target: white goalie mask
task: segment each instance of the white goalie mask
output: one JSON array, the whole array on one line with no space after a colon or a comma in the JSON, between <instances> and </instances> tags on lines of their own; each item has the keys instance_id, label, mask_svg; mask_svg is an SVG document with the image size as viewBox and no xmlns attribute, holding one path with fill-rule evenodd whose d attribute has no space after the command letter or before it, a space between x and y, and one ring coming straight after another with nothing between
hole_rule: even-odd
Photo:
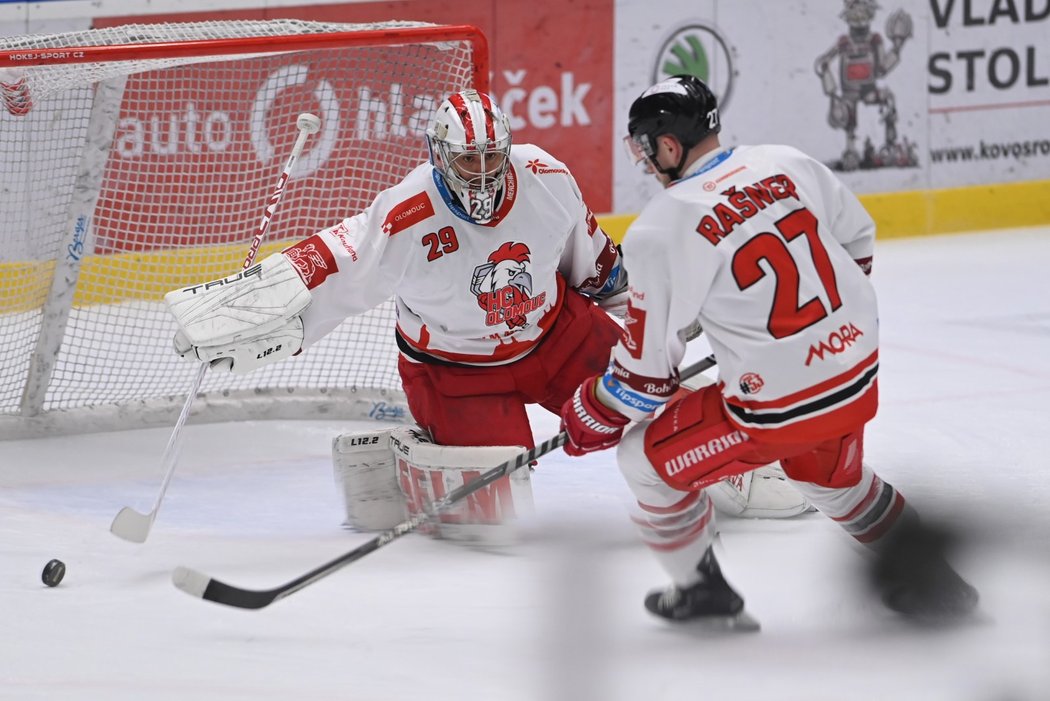
<instances>
[{"instance_id":1,"label":"white goalie mask","mask_svg":"<svg viewBox=\"0 0 1050 701\"><path fill-rule=\"evenodd\" d=\"M443 179L451 194L455 196L473 221L483 224L493 219L510 164L511 133L508 118L488 95L471 89L454 94L443 101L426 133L430 152L431 162Z\"/></svg>"}]
</instances>

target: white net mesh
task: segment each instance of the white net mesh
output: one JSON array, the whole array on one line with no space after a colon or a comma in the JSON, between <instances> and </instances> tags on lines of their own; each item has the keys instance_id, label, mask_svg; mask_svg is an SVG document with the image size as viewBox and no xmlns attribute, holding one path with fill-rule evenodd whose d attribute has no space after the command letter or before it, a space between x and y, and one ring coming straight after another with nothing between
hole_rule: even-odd
<instances>
[{"instance_id":1,"label":"white net mesh","mask_svg":"<svg viewBox=\"0 0 1050 701\"><path fill-rule=\"evenodd\" d=\"M321 116L322 130L311 138L270 224L260 258L364 208L378 191L395 183L427 156L423 130L443 96L472 84L474 49L466 39L415 44L395 31L430 24L344 25L285 20L127 26L57 35L0 39L0 49L32 54L43 49L141 44L147 54L150 42L189 42L199 50L201 40L245 38L243 47L223 42L222 55L107 61L67 65L17 66L29 87L33 108L23 117L0 110L0 188L0 436L27 435L43 430L93 430L113 421L165 421L176 415L197 368L171 352L173 321L160 300L171 288L225 276L239 270L297 133L294 120L301 111ZM400 400L391 303L349 320L306 353L243 377L212 371L205 379L198 418L206 418L204 408L228 402L241 409L243 400L262 399L262 415L303 415L297 398L307 394L326 400L316 410L346 415L361 413L351 399L369 398L374 412L399 415L403 410L374 399ZM314 36L349 32L356 38L384 35L386 44L316 48ZM302 46L264 54L255 36L283 41L301 34ZM78 410L107 420L55 418Z\"/></svg>"}]
</instances>

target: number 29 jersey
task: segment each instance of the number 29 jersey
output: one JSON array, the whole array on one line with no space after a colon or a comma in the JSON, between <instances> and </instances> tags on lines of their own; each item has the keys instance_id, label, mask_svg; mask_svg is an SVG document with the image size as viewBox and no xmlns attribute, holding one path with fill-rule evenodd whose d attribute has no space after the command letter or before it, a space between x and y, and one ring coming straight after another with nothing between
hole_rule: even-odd
<instances>
[{"instance_id":1,"label":"number 29 jersey","mask_svg":"<svg viewBox=\"0 0 1050 701\"><path fill-rule=\"evenodd\" d=\"M636 420L668 401L677 388L677 369L685 353L684 330L698 319L719 363L720 387L727 416L748 435L772 442L795 443L824 440L855 430L873 417L877 408L878 320L876 297L866 273L874 247L875 224L854 195L822 164L791 147L767 145L720 149L698 160L683 177L655 196L628 230L622 245L629 272L630 294L623 341L613 350L613 361L598 390L605 401Z\"/></svg>"},{"instance_id":2,"label":"number 29 jersey","mask_svg":"<svg viewBox=\"0 0 1050 701\"><path fill-rule=\"evenodd\" d=\"M302 315L306 348L318 341L346 317L362 313L393 297L396 305L398 344L405 357L471 365L497 365L516 361L538 347L560 312L569 287L598 298L616 286L621 267L619 251L595 220L566 165L533 144L515 144L502 198L492 221L482 224L472 221L450 195L431 164L421 164L396 185L378 194L368 208L284 250L311 292L312 302Z\"/></svg>"}]
</instances>

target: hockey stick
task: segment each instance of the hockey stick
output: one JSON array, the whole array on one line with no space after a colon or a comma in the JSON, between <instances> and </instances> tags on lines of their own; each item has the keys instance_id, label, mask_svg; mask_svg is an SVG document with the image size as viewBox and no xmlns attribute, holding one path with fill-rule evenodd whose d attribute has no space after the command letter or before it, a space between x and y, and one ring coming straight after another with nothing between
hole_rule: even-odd
<instances>
[{"instance_id":1,"label":"hockey stick","mask_svg":"<svg viewBox=\"0 0 1050 701\"><path fill-rule=\"evenodd\" d=\"M143 543L147 539L173 475L178 456L182 429L187 419L192 404L200 388L209 365L202 361L165 449L162 462L165 472L152 509L148 514L143 514L129 507L122 508L114 518L109 530L115 535L130 542ZM299 131L291 153L264 210L262 217L241 269L247 269L251 267L294 166L303 151L307 137L320 129L320 119L313 114L303 113L297 117L296 125Z\"/></svg>"},{"instance_id":2,"label":"hockey stick","mask_svg":"<svg viewBox=\"0 0 1050 701\"><path fill-rule=\"evenodd\" d=\"M246 589L227 584L193 569L181 566L175 568L172 577L175 586L190 595L233 607L248 609L260 609L292 594L358 560L416 529L455 503L504 476L563 445L568 438L564 431L531 449L483 473L475 480L457 487L432 504L428 512L415 515L358 547L280 586L265 590ZM680 379L686 379L715 366L715 357L711 355L684 369L680 374Z\"/></svg>"}]
</instances>

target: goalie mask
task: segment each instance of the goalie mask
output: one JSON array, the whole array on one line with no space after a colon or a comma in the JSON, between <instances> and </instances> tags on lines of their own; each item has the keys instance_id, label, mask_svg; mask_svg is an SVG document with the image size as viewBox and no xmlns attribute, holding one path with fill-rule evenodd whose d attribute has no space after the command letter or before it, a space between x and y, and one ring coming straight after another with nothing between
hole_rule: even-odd
<instances>
[{"instance_id":1,"label":"goalie mask","mask_svg":"<svg viewBox=\"0 0 1050 701\"><path fill-rule=\"evenodd\" d=\"M716 97L703 81L693 75L676 75L653 85L634 101L629 112L628 128L629 136L624 140L636 164L644 162L652 169L669 177L673 181L679 179L689 150L709 135L720 133L720 123ZM662 168L656 160L657 138L662 135L675 136L684 149L679 163L674 168Z\"/></svg>"},{"instance_id":2,"label":"goalie mask","mask_svg":"<svg viewBox=\"0 0 1050 701\"><path fill-rule=\"evenodd\" d=\"M508 118L488 95L472 90L466 90L455 94L442 102L426 134L432 163L450 192L460 203L471 220L484 225L493 219L510 163L511 134Z\"/></svg>"}]
</instances>

